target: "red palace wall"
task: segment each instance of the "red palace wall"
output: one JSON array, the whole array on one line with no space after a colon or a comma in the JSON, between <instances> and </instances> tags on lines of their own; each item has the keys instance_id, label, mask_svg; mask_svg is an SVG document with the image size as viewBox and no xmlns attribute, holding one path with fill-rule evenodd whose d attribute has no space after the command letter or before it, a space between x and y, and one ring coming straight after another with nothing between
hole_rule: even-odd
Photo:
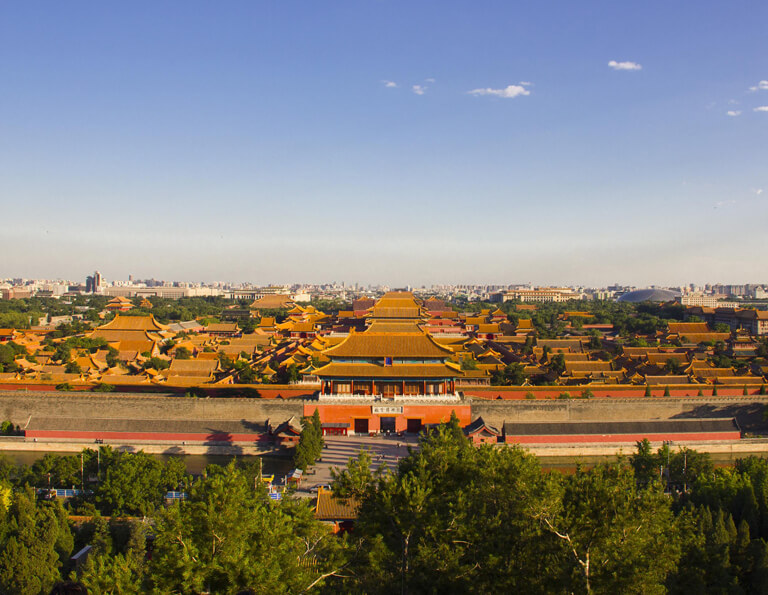
<instances>
[{"instance_id":1,"label":"red palace wall","mask_svg":"<svg viewBox=\"0 0 768 595\"><path fill-rule=\"evenodd\" d=\"M439 404L429 405L396 405L402 408L402 413L373 413L373 408L379 405L313 404L304 404L304 416L311 416L318 409L322 423L350 423L350 430L354 430L354 419L359 418L369 419L368 428L371 433L380 431L380 417L396 417L396 432L406 431L408 419L420 419L422 424L436 424L449 421L453 410L456 414L462 427L468 425L471 421L471 405L458 404L454 405Z\"/></svg>"},{"instance_id":2,"label":"red palace wall","mask_svg":"<svg viewBox=\"0 0 768 595\"><path fill-rule=\"evenodd\" d=\"M258 397L266 399L304 397L311 397L317 389L315 387L297 388L286 385L228 385L218 386L214 385L195 387L177 387L165 385L116 385L114 393L171 393L183 395L187 392L200 389L207 395L214 397L238 397L249 396L248 391L254 389L258 392ZM41 391L50 392L55 391L56 383L36 383L10 382L8 383L0 383L0 390L19 391ZM74 384L70 392L84 392L93 391L95 385L85 384ZM63 395L70 391L62 391Z\"/></svg>"},{"instance_id":3,"label":"red palace wall","mask_svg":"<svg viewBox=\"0 0 768 595\"><path fill-rule=\"evenodd\" d=\"M634 444L646 438L652 442L672 441L677 442L691 442L696 441L703 442L740 440L740 431L729 432L678 433L654 434L618 434L596 435L546 435L506 436L506 443L525 444L555 444L578 443L623 443Z\"/></svg>"},{"instance_id":4,"label":"red palace wall","mask_svg":"<svg viewBox=\"0 0 768 595\"><path fill-rule=\"evenodd\" d=\"M512 400L526 399L527 394L533 394L535 399L556 399L563 393L569 393L572 398L580 398L583 390L590 389L594 398L634 398L646 396L646 389L644 385L613 385L600 387L594 386L563 386L541 387L457 387L464 395L479 399L497 400L495 399ZM713 385L691 385L683 387L669 386L669 397L697 397L700 391L704 397L713 396ZM717 396L744 396L744 385L727 386L717 385ZM663 397L666 390L664 386L651 389L651 397ZM751 385L746 388L749 395L760 395L761 385Z\"/></svg>"},{"instance_id":5,"label":"red palace wall","mask_svg":"<svg viewBox=\"0 0 768 595\"><path fill-rule=\"evenodd\" d=\"M563 393L568 392L573 399L578 398L587 387L595 398L641 398L646 396L646 385L612 385L594 386L503 387L457 387L465 396L481 399L523 400L530 393L537 399L556 399ZM174 393L182 395L193 390L202 390L210 397L235 397L248 396L248 390L258 391L258 397L265 399L304 397L311 397L320 387L311 385L299 388L293 385L205 385L198 387L176 387L165 384L116 385L115 393ZM713 396L713 385L669 385L669 397L697 397L700 391L705 398ZM56 383L47 382L0 382L0 390L54 391ZM735 396L744 396L744 385L729 386L717 385L717 396L722 397ZM748 395L755 396L760 394L761 384L747 385ZM72 392L93 390L93 385L85 384L73 384ZM666 389L662 385L652 388L651 397L663 397Z\"/></svg>"},{"instance_id":6,"label":"red palace wall","mask_svg":"<svg viewBox=\"0 0 768 595\"><path fill-rule=\"evenodd\" d=\"M269 441L269 436L264 434L231 434L227 433L207 434L183 433L139 432L91 431L43 430L27 430L24 437L42 439L63 439L82 440L90 442L100 439L124 441L139 440L143 441L196 442L243 442L260 443Z\"/></svg>"}]
</instances>

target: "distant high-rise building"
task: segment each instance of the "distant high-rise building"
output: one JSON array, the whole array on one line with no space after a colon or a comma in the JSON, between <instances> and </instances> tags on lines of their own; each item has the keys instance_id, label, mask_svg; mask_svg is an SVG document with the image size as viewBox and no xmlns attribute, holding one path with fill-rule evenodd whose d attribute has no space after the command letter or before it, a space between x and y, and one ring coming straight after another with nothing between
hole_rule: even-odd
<instances>
[{"instance_id":1,"label":"distant high-rise building","mask_svg":"<svg viewBox=\"0 0 768 595\"><path fill-rule=\"evenodd\" d=\"M86 292L91 293L96 293L101 284L102 280L101 275L99 271L95 271L93 275L86 277Z\"/></svg>"}]
</instances>

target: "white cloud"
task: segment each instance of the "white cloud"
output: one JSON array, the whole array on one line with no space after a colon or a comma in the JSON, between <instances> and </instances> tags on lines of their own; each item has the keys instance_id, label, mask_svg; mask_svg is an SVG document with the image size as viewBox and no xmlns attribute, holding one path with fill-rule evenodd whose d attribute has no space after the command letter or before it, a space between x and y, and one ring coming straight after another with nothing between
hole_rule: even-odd
<instances>
[{"instance_id":1,"label":"white cloud","mask_svg":"<svg viewBox=\"0 0 768 595\"><path fill-rule=\"evenodd\" d=\"M727 111L727 115L733 117L735 117L741 115L742 112L739 110L729 110L731 111Z\"/></svg>"},{"instance_id":2,"label":"white cloud","mask_svg":"<svg viewBox=\"0 0 768 595\"><path fill-rule=\"evenodd\" d=\"M479 96L489 95L504 98L513 98L519 96L525 96L530 95L530 91L521 85L508 85L507 87L502 89L482 88L476 89L468 92L468 94Z\"/></svg>"},{"instance_id":3,"label":"white cloud","mask_svg":"<svg viewBox=\"0 0 768 595\"><path fill-rule=\"evenodd\" d=\"M397 88L398 86L399 85L395 82L387 80L382 81L382 82L386 88Z\"/></svg>"},{"instance_id":4,"label":"white cloud","mask_svg":"<svg viewBox=\"0 0 768 595\"><path fill-rule=\"evenodd\" d=\"M735 200L728 200L724 201L720 201L716 203L714 207L715 209L720 208L727 206L736 204L738 202Z\"/></svg>"},{"instance_id":5,"label":"white cloud","mask_svg":"<svg viewBox=\"0 0 768 595\"><path fill-rule=\"evenodd\" d=\"M753 86L749 88L750 91L767 90L768 90L768 80L762 80L755 86Z\"/></svg>"},{"instance_id":6,"label":"white cloud","mask_svg":"<svg viewBox=\"0 0 768 595\"><path fill-rule=\"evenodd\" d=\"M424 82L432 83L436 82L436 79L432 78L428 78L424 80L426 81Z\"/></svg>"},{"instance_id":7,"label":"white cloud","mask_svg":"<svg viewBox=\"0 0 768 595\"><path fill-rule=\"evenodd\" d=\"M758 196L762 194L763 193L763 189L762 188L758 188L756 189L752 189L752 192L756 195Z\"/></svg>"},{"instance_id":8,"label":"white cloud","mask_svg":"<svg viewBox=\"0 0 768 595\"><path fill-rule=\"evenodd\" d=\"M615 70L626 70L630 71L637 70L641 70L642 68L641 64L629 61L619 62L612 60L607 63L609 67Z\"/></svg>"},{"instance_id":9,"label":"white cloud","mask_svg":"<svg viewBox=\"0 0 768 595\"><path fill-rule=\"evenodd\" d=\"M526 81L522 81L521 80L520 85L525 86L530 86L533 84L530 82Z\"/></svg>"},{"instance_id":10,"label":"white cloud","mask_svg":"<svg viewBox=\"0 0 768 595\"><path fill-rule=\"evenodd\" d=\"M413 85L412 88L413 92L418 95L424 95L426 91L427 87L420 85Z\"/></svg>"},{"instance_id":11,"label":"white cloud","mask_svg":"<svg viewBox=\"0 0 768 595\"><path fill-rule=\"evenodd\" d=\"M768 112L768 106L761 106L754 108L753 111L758 112Z\"/></svg>"}]
</instances>

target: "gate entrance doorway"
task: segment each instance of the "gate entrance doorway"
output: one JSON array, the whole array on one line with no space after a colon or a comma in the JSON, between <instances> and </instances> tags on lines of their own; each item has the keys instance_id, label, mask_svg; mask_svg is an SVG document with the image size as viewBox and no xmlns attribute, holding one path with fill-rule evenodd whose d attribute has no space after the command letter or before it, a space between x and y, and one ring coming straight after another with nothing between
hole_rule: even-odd
<instances>
[{"instance_id":1,"label":"gate entrance doorway","mask_svg":"<svg viewBox=\"0 0 768 595\"><path fill-rule=\"evenodd\" d=\"M407 421L407 433L418 433L421 431L422 427L421 419L417 419L409 418Z\"/></svg>"},{"instance_id":2,"label":"gate entrance doorway","mask_svg":"<svg viewBox=\"0 0 768 595\"><path fill-rule=\"evenodd\" d=\"M396 417L380 417L380 431L383 433L395 433L396 429Z\"/></svg>"},{"instance_id":3,"label":"gate entrance doorway","mask_svg":"<svg viewBox=\"0 0 768 595\"><path fill-rule=\"evenodd\" d=\"M369 430L369 420L366 418L356 418L354 421L354 430L355 434L368 434Z\"/></svg>"}]
</instances>

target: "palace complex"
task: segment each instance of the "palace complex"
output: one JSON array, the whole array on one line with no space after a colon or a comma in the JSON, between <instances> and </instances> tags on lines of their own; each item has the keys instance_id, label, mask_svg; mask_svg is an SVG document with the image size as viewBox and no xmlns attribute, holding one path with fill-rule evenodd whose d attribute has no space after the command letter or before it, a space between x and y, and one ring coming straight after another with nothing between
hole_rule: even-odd
<instances>
[{"instance_id":1,"label":"palace complex","mask_svg":"<svg viewBox=\"0 0 768 595\"><path fill-rule=\"evenodd\" d=\"M329 363L313 372L321 382L320 393L321 398L332 396L377 395L388 397L411 396L442 396L455 394L457 377L464 376L459 366L450 361L454 353L451 349L437 343L423 328L428 315L416 302L411 293L390 293L381 298L371 310L365 332L352 332L341 343L323 351L322 355L330 359Z\"/></svg>"},{"instance_id":2,"label":"palace complex","mask_svg":"<svg viewBox=\"0 0 768 595\"><path fill-rule=\"evenodd\" d=\"M421 300L409 292L395 291L376 298L359 299L339 311L323 312L319 305L293 302L288 295L259 296L251 303L226 305L217 317L182 320L155 319L161 304L146 298L114 298L98 314L102 322L81 326L67 337L54 328L0 329L6 359L0 372L0 388L11 390L150 392L194 396L257 397L280 413L251 427L231 418L224 424L186 423L178 425L112 422L109 411L90 424L94 440L143 436L162 441L220 442L222 436L248 444L296 440L299 417L319 412L325 435L412 433L455 416L473 442L545 444L611 441L632 444L640 434L666 440L732 440L740 431L728 416L704 425L683 419L667 425L627 419L583 425L540 419L527 425L518 420L512 425L491 406L498 400L640 397L711 397L765 395L768 369L766 311L677 306L639 332L616 329L601 307L579 302L560 304L502 303L499 307L459 309L435 297ZM74 429L60 428L62 422L44 415L26 420L32 438L54 437ZM641 320L643 314L623 306L617 315Z\"/></svg>"},{"instance_id":3,"label":"palace complex","mask_svg":"<svg viewBox=\"0 0 768 595\"><path fill-rule=\"evenodd\" d=\"M152 315L158 311L149 299L114 298L99 314L103 322L71 336L61 336L54 326L0 329L0 343L14 346L13 361L2 364L0 386L51 389L59 386L78 391L104 384L125 392L185 392L195 388L210 394L234 394L245 386L264 397L314 395L324 402L354 398L361 401L378 399L448 401L467 396L478 398L546 398L581 395L612 396L666 393L680 396L739 390L752 394L762 390L768 370L765 337L768 332L768 312L751 309L678 308L670 318L643 332L620 331L593 310L589 303L576 303L540 317L538 311L557 304L506 303L497 308L460 310L435 297L419 300L410 292L390 292L377 299L363 298L336 312L323 312L314 305L292 302L287 295L260 296L249 305L225 306L217 318L162 323Z\"/></svg>"}]
</instances>

